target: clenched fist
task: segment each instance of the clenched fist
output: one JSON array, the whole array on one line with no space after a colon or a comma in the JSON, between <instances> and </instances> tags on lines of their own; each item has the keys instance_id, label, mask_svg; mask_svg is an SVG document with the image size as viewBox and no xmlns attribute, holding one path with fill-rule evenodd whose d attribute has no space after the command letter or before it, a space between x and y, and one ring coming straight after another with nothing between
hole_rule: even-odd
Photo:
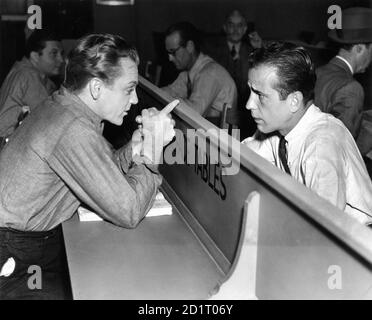
<instances>
[{"instance_id":1,"label":"clenched fist","mask_svg":"<svg viewBox=\"0 0 372 320\"><path fill-rule=\"evenodd\" d=\"M169 143L175 137L174 125L174 121L169 113L179 104L179 100L174 100L163 109L160 111L155 108L143 109L141 115L136 118L136 122L140 124L140 128L133 133L132 140L132 146L134 154L138 153L138 149L140 148L140 155L154 164L159 164L163 151L163 147Z\"/></svg>"}]
</instances>

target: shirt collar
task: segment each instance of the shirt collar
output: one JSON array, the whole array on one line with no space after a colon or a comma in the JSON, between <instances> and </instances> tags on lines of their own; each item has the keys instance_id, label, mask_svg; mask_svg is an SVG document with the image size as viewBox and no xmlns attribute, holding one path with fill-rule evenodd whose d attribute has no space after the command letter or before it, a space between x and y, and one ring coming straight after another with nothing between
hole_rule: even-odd
<instances>
[{"instance_id":1,"label":"shirt collar","mask_svg":"<svg viewBox=\"0 0 372 320\"><path fill-rule=\"evenodd\" d=\"M71 92L67 89L65 87L61 86L60 90L55 92L52 98L62 105L69 106L73 105L74 109L72 111L79 114L84 116L84 117L92 122L96 127L98 131L102 132L103 128L102 121L103 119L99 116L92 110L76 95Z\"/></svg>"},{"instance_id":2,"label":"shirt collar","mask_svg":"<svg viewBox=\"0 0 372 320\"><path fill-rule=\"evenodd\" d=\"M237 43L233 43L228 41L227 42L229 49L229 51L231 51L233 46L234 46L237 53L239 53L241 45L241 42Z\"/></svg>"},{"instance_id":3,"label":"shirt collar","mask_svg":"<svg viewBox=\"0 0 372 320\"><path fill-rule=\"evenodd\" d=\"M306 111L302 117L296 125L285 137L285 138L289 145L292 142L296 139L301 138L301 137L308 127L314 124L314 115L319 112L319 109L313 104L311 104L307 109Z\"/></svg>"},{"instance_id":4,"label":"shirt collar","mask_svg":"<svg viewBox=\"0 0 372 320\"><path fill-rule=\"evenodd\" d=\"M338 55L336 55L336 59L337 58L343 61L348 67L351 72L351 74L355 74L354 73L353 69L350 63L344 58Z\"/></svg>"},{"instance_id":5,"label":"shirt collar","mask_svg":"<svg viewBox=\"0 0 372 320\"><path fill-rule=\"evenodd\" d=\"M198 74L203 67L212 60L209 56L205 55L202 53L200 53L197 59L192 67L188 72L191 82L192 80L196 74Z\"/></svg>"}]
</instances>

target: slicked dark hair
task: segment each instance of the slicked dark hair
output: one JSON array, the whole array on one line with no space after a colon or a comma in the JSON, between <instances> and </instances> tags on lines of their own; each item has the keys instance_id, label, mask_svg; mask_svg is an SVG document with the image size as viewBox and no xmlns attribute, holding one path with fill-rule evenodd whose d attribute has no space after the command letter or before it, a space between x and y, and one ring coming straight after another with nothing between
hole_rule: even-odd
<instances>
[{"instance_id":1,"label":"slicked dark hair","mask_svg":"<svg viewBox=\"0 0 372 320\"><path fill-rule=\"evenodd\" d=\"M276 68L276 72L278 80L274 87L274 89L278 91L281 99L283 100L287 98L290 93L297 91L301 92L304 98L304 105L314 98L314 89L316 78L314 65L309 54L305 49L294 44L281 42L273 42L268 46L263 48L257 49L251 54L250 59L251 67L254 68L264 64Z\"/></svg>"},{"instance_id":2,"label":"slicked dark hair","mask_svg":"<svg viewBox=\"0 0 372 320\"><path fill-rule=\"evenodd\" d=\"M165 35L166 37L176 32L178 32L180 36L181 41L180 42L181 47L185 47L188 41L193 41L195 48L196 52L200 54L202 38L201 33L194 25L188 22L184 22L179 22L172 25L166 30L166 34Z\"/></svg>"},{"instance_id":3,"label":"slicked dark hair","mask_svg":"<svg viewBox=\"0 0 372 320\"><path fill-rule=\"evenodd\" d=\"M129 58L138 65L139 63L139 57L136 49L121 37L117 35L105 34L91 34L80 39L76 47L69 53L66 65L64 86L71 91L79 91L85 87L89 80L95 77L99 78L108 85L112 85L115 79L121 75L120 58Z\"/></svg>"},{"instance_id":4,"label":"slicked dark hair","mask_svg":"<svg viewBox=\"0 0 372 320\"><path fill-rule=\"evenodd\" d=\"M29 37L26 42L25 51L25 55L28 59L30 56L31 52L36 52L40 55L42 51L46 46L46 42L49 41L59 41L61 40L59 36L53 31L48 29L35 29L37 30L33 31Z\"/></svg>"}]
</instances>

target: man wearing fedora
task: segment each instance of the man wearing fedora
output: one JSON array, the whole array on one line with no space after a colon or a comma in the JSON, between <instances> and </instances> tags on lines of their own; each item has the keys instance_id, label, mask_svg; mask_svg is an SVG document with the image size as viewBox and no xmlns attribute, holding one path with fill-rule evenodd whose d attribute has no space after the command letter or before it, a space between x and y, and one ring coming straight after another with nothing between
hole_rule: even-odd
<instances>
[{"instance_id":1,"label":"man wearing fedora","mask_svg":"<svg viewBox=\"0 0 372 320\"><path fill-rule=\"evenodd\" d=\"M341 46L338 53L329 63L321 67L316 70L317 79L315 87L315 104L323 111L334 115L342 121L352 134L355 139L357 139L361 127L363 106L364 102L364 90L360 83L355 80L353 75L357 73L363 73L372 61L372 8L353 7L342 11L342 28L329 31L329 37Z\"/></svg>"}]
</instances>

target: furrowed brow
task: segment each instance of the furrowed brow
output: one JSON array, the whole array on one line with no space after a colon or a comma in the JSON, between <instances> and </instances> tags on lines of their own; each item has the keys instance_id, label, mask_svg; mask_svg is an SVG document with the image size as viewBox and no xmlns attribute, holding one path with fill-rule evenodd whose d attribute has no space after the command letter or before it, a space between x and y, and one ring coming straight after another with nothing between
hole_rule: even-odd
<instances>
[{"instance_id":1,"label":"furrowed brow","mask_svg":"<svg viewBox=\"0 0 372 320\"><path fill-rule=\"evenodd\" d=\"M260 91L255 89L251 86L250 88L252 92L253 92L258 95L267 96L262 92Z\"/></svg>"}]
</instances>

